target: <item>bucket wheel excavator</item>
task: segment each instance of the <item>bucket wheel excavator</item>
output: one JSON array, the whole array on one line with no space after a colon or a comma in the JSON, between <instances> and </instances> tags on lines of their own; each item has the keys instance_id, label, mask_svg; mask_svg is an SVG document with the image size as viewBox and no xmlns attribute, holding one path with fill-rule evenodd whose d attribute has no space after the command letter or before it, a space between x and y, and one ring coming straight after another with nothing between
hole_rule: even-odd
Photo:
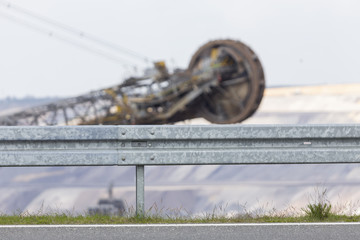
<instances>
[{"instance_id":1,"label":"bucket wheel excavator","mask_svg":"<svg viewBox=\"0 0 360 240\"><path fill-rule=\"evenodd\" d=\"M71 98L60 100L56 102L26 109L9 115L0 116L0 125L12 126L19 125L90 125L101 124L105 125L134 124L158 124L171 123L193 118L202 117L213 123L222 124L239 123L252 115L257 109L263 96L265 85L263 69L257 55L247 46L241 42L233 40L214 40L204 45L193 55L187 70L177 70L170 75L164 62L155 62L155 72L149 76L138 78L130 78L113 87L91 92L87 94Z\"/></svg>"}]
</instances>

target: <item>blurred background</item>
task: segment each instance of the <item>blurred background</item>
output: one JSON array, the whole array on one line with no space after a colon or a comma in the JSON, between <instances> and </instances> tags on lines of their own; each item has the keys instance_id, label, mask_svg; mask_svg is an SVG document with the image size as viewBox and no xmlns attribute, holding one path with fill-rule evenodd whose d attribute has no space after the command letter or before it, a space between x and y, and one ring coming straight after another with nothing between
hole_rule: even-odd
<instances>
[{"instance_id":1,"label":"blurred background","mask_svg":"<svg viewBox=\"0 0 360 240\"><path fill-rule=\"evenodd\" d=\"M27 1L23 0L7 1L0 0L0 80L0 113L64 97L73 96L118 84L128 76L140 76L145 68L152 66L153 61L165 60L170 69L186 68L193 53L203 44L211 40L228 38L243 41L257 53L264 67L267 87L261 106L255 115L241 124L311 124L360 123L360 74L359 61L360 51L359 14L360 2L353 0L334 1L286 0L256 0L250 1L228 0L219 1L207 0L188 1L143 0L123 1L105 0L101 1L37 0ZM208 166L146 167L146 207L150 208L155 203L161 208L177 209L181 208L192 214L212 211L215 206L226 206L228 211L269 208L285 209L290 206L302 207L306 204L315 187L321 185L327 187L330 200L350 206L356 205L359 200L358 186L360 182L359 165L254 166ZM107 188L112 181L114 197L123 199L128 207L135 204L135 170L131 167L99 167L93 168L79 167L75 168L0 168L0 213L11 213L27 211L73 211L84 214L89 206L96 205L99 198L107 198ZM210 124L202 119L194 119L177 124Z\"/></svg>"},{"instance_id":2,"label":"blurred background","mask_svg":"<svg viewBox=\"0 0 360 240\"><path fill-rule=\"evenodd\" d=\"M38 0L12 0L13 7L8 7L8 1L0 1L1 75L4 82L0 90L0 98L11 96L71 96L119 83L128 72L132 72L134 67L140 70L144 63L141 59L108 48L106 54L117 57L117 62L83 48L87 47L105 52L102 48L85 39L50 25L45 21L32 18L20 11L14 10L14 6L20 6L37 16L44 16L65 25L116 44L140 54L150 60L165 60L170 67L186 68L193 53L203 44L210 40L228 38L242 40L257 52L265 67L267 86L279 86L359 82L358 57L360 53L360 35L358 30L360 21L358 11L360 3L355 0L334 1L316 0L296 0L292 1L278 0L267 1L263 0L244 1L232 0L217 1L211 0L196 0L169 1L161 0L147 1L143 0L123 1L106 0L102 1Z\"/></svg>"}]
</instances>

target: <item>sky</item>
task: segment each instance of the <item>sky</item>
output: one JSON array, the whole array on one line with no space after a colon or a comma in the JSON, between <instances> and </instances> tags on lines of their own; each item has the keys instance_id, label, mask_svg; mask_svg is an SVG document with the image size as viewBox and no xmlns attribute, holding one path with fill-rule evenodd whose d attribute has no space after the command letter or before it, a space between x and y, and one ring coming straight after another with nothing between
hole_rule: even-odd
<instances>
[{"instance_id":1,"label":"sky","mask_svg":"<svg viewBox=\"0 0 360 240\"><path fill-rule=\"evenodd\" d=\"M54 96L63 97L76 95L118 84L126 77L157 60L165 60L170 68L178 67L186 68L193 53L202 45L211 40L220 39L233 39L242 41L248 45L257 53L264 67L267 86L310 85L344 83L360 83L360 1L356 0L223 0L133 0L129 1L117 0L13 0L9 8L6 0L0 0L0 98L33 96L37 97ZM78 34L72 34L16 11L13 5L78 30L85 36L94 36L145 56L149 60L138 59L126 54L93 43ZM97 53L88 51L84 48L96 49ZM98 54L105 53L107 57Z\"/></svg>"}]
</instances>

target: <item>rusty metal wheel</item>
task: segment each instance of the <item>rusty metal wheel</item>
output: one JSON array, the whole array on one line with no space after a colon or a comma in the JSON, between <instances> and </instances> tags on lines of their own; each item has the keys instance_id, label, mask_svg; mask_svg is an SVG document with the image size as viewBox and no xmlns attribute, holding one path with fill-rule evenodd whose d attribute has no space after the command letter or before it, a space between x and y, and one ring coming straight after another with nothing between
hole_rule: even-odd
<instances>
[{"instance_id":1,"label":"rusty metal wheel","mask_svg":"<svg viewBox=\"0 0 360 240\"><path fill-rule=\"evenodd\" d=\"M216 40L208 43L203 46L193 55L188 68L192 75L196 75L202 72L210 72L218 79L218 83L201 96L201 103L199 107L201 116L213 123L222 124L237 123L242 121L251 116L258 108L262 98L265 86L265 80L262 66L256 54L247 46L239 41L229 40Z\"/></svg>"}]
</instances>

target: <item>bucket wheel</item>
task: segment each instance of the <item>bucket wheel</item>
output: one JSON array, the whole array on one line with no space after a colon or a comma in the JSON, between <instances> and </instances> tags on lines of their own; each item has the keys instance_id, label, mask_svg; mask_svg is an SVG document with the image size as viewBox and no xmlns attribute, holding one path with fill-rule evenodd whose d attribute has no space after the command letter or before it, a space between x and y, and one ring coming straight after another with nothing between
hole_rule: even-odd
<instances>
[{"instance_id":1,"label":"bucket wheel","mask_svg":"<svg viewBox=\"0 0 360 240\"><path fill-rule=\"evenodd\" d=\"M239 41L229 40L216 40L208 43L201 47L193 56L190 62L188 69L192 75L196 75L202 72L211 71L218 80L218 83L202 94L199 109L201 116L212 123L223 124L237 123L242 121L251 116L259 106L262 98L265 86L265 82L263 70L260 61L254 52L247 46Z\"/></svg>"}]
</instances>

